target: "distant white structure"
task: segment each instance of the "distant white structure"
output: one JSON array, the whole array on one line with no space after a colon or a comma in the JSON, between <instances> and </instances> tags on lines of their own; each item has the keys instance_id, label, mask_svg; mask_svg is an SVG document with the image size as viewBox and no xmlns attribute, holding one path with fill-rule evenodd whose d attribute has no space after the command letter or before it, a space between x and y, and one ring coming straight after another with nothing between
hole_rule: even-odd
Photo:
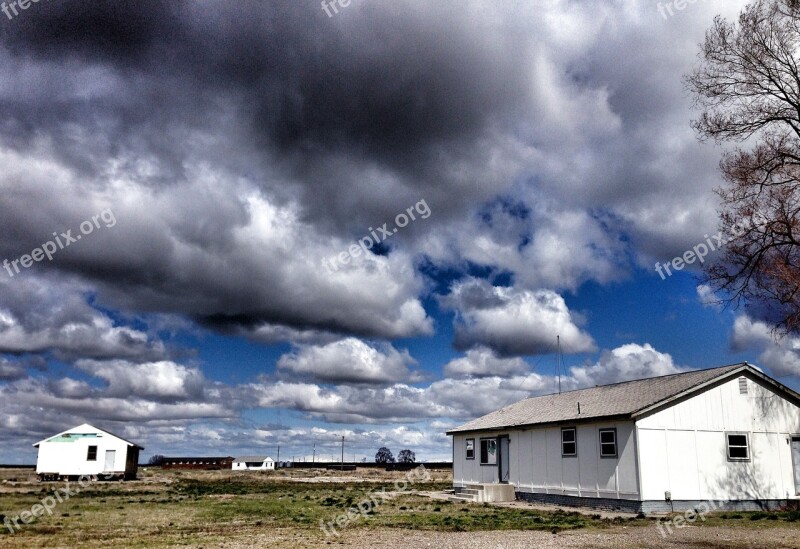
<instances>
[{"instance_id":1,"label":"distant white structure","mask_svg":"<svg viewBox=\"0 0 800 549\"><path fill-rule=\"evenodd\" d=\"M235 458L232 464L232 470L258 470L263 471L275 469L275 462L271 457L265 456L244 456Z\"/></svg>"},{"instance_id":2,"label":"distant white structure","mask_svg":"<svg viewBox=\"0 0 800 549\"><path fill-rule=\"evenodd\" d=\"M83 424L32 445L38 448L38 454L36 471L40 480L55 480L63 478L85 476L95 479L99 478L112 479L135 479L138 466L139 453L143 447L88 424Z\"/></svg>"}]
</instances>

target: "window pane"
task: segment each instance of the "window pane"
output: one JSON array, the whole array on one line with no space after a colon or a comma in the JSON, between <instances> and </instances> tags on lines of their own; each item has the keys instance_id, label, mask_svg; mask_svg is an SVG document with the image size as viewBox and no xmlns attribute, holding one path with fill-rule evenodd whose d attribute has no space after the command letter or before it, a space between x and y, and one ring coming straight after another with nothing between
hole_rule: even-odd
<instances>
[{"instance_id":1,"label":"window pane","mask_svg":"<svg viewBox=\"0 0 800 549\"><path fill-rule=\"evenodd\" d=\"M497 441L494 439L484 439L480 441L481 443L481 464L496 464L496 449Z\"/></svg>"},{"instance_id":2,"label":"window pane","mask_svg":"<svg viewBox=\"0 0 800 549\"><path fill-rule=\"evenodd\" d=\"M616 445L612 443L613 444L602 444L601 447L601 455L606 456L615 456L616 454Z\"/></svg>"},{"instance_id":3,"label":"window pane","mask_svg":"<svg viewBox=\"0 0 800 549\"><path fill-rule=\"evenodd\" d=\"M575 430L573 429L566 429L562 430L562 441L565 442L574 442L575 440Z\"/></svg>"},{"instance_id":4,"label":"window pane","mask_svg":"<svg viewBox=\"0 0 800 549\"><path fill-rule=\"evenodd\" d=\"M576 452L576 444L573 442L564 442L562 445L562 453L565 455L574 455Z\"/></svg>"},{"instance_id":5,"label":"window pane","mask_svg":"<svg viewBox=\"0 0 800 549\"><path fill-rule=\"evenodd\" d=\"M745 435L728 435L729 446L747 446L747 439Z\"/></svg>"},{"instance_id":6,"label":"window pane","mask_svg":"<svg viewBox=\"0 0 800 549\"><path fill-rule=\"evenodd\" d=\"M749 458L748 457L747 447L741 447L731 446L729 449L729 454L731 458L745 459Z\"/></svg>"},{"instance_id":7,"label":"window pane","mask_svg":"<svg viewBox=\"0 0 800 549\"><path fill-rule=\"evenodd\" d=\"M600 437L601 443L614 443L615 441L615 432L613 431L600 431Z\"/></svg>"}]
</instances>

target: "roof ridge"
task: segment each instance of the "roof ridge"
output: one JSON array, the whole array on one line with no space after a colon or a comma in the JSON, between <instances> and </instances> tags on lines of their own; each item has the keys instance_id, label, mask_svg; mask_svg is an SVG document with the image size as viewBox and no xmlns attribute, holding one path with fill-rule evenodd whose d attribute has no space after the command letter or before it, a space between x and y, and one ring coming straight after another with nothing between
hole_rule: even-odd
<instances>
[{"instance_id":1,"label":"roof ridge","mask_svg":"<svg viewBox=\"0 0 800 549\"><path fill-rule=\"evenodd\" d=\"M512 426L616 416L627 416L661 402L667 402L676 395L704 387L716 380L728 379L742 371L761 372L745 361L727 365L686 371L613 383L530 397L474 419L447 432L452 433L464 430L477 430L507 426ZM575 401L587 404L574 409Z\"/></svg>"},{"instance_id":2,"label":"roof ridge","mask_svg":"<svg viewBox=\"0 0 800 549\"><path fill-rule=\"evenodd\" d=\"M529 397L510 405L518 404L527 400L551 396L561 395L569 393L575 393L595 389L644 381L648 381L670 377L692 374L714 370L718 370L746 365L751 366L746 360L742 362L727 365L708 368L694 369L676 373L635 379L623 381L619 381L611 383L573 389L566 391L551 393Z\"/></svg>"}]
</instances>

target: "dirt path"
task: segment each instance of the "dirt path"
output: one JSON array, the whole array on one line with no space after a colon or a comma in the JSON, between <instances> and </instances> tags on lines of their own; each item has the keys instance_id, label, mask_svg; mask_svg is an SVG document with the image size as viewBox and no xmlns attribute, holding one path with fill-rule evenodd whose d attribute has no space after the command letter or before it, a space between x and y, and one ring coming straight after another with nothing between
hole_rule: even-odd
<instances>
[{"instance_id":1,"label":"dirt path","mask_svg":"<svg viewBox=\"0 0 800 549\"><path fill-rule=\"evenodd\" d=\"M800 528L775 528L731 529L712 527L686 527L665 538L660 536L655 528L629 528L619 527L601 531L593 530L583 530L554 534L547 532L525 531L493 531L452 533L390 529L358 530L346 531L338 538L322 542L304 535L300 531L283 530L245 540L233 540L218 546L230 549L273 547L342 547L370 549L374 548L491 549L527 549L533 547L538 549L593 548L623 549L636 548L646 549L657 547L676 548L680 547L754 549L800 549ZM216 543L205 548L217 547Z\"/></svg>"}]
</instances>

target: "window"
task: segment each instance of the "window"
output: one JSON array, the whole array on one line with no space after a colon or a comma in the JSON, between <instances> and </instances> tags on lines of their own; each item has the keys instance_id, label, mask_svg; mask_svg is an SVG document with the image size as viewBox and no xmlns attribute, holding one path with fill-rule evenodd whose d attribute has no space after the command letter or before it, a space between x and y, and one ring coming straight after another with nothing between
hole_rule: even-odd
<instances>
[{"instance_id":1,"label":"window","mask_svg":"<svg viewBox=\"0 0 800 549\"><path fill-rule=\"evenodd\" d=\"M87 457L87 461L96 461L97 457L97 446L88 446Z\"/></svg>"},{"instance_id":2,"label":"window","mask_svg":"<svg viewBox=\"0 0 800 549\"><path fill-rule=\"evenodd\" d=\"M466 459L469 460L473 460L475 457L475 450L474 445L475 439L466 439Z\"/></svg>"},{"instance_id":3,"label":"window","mask_svg":"<svg viewBox=\"0 0 800 549\"><path fill-rule=\"evenodd\" d=\"M729 461L750 461L749 451L748 436L744 433L731 433L726 434L727 442L727 455Z\"/></svg>"},{"instance_id":4,"label":"window","mask_svg":"<svg viewBox=\"0 0 800 549\"><path fill-rule=\"evenodd\" d=\"M744 395L748 394L748 387L747 378L743 376L738 378L739 390L740 394Z\"/></svg>"},{"instance_id":5,"label":"window","mask_svg":"<svg viewBox=\"0 0 800 549\"><path fill-rule=\"evenodd\" d=\"M599 429L600 447L600 457L602 458L617 457L616 428Z\"/></svg>"},{"instance_id":6,"label":"window","mask_svg":"<svg viewBox=\"0 0 800 549\"><path fill-rule=\"evenodd\" d=\"M497 441L494 437L490 439L480 439L480 465L496 465L497 445Z\"/></svg>"},{"instance_id":7,"label":"window","mask_svg":"<svg viewBox=\"0 0 800 549\"><path fill-rule=\"evenodd\" d=\"M562 440L562 457L572 457L577 455L576 429L574 428L562 428L561 434Z\"/></svg>"}]
</instances>

